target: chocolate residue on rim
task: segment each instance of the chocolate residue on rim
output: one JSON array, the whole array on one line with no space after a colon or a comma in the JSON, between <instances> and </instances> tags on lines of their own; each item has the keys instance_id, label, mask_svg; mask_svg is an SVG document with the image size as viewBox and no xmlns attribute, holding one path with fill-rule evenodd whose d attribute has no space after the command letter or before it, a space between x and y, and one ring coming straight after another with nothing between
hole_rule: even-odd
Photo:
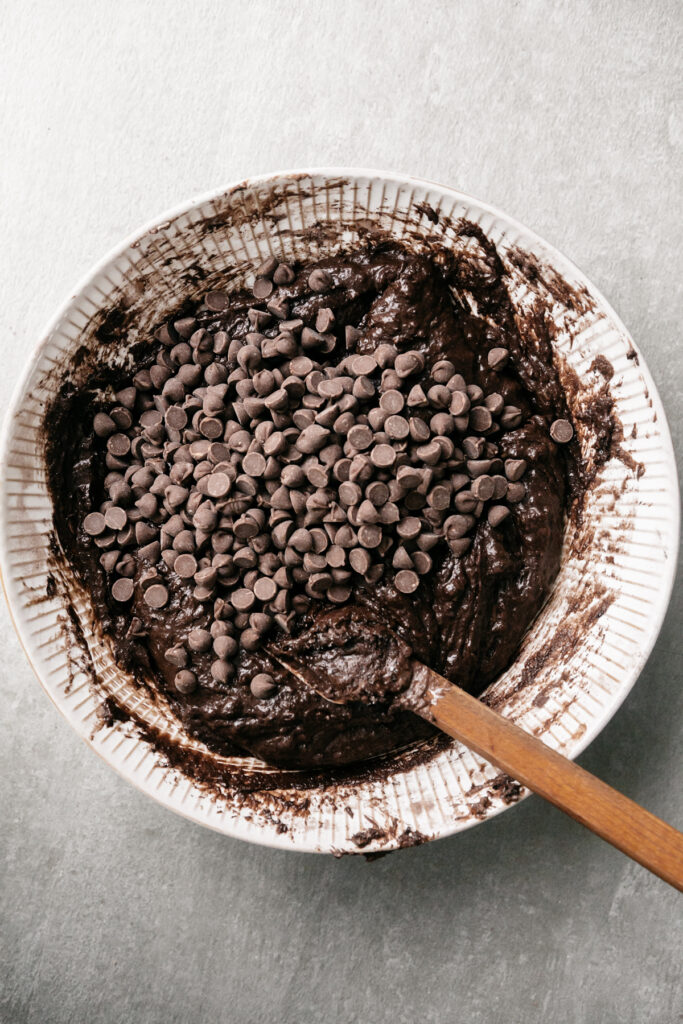
<instances>
[{"instance_id":1,"label":"chocolate residue on rim","mask_svg":"<svg viewBox=\"0 0 683 1024\"><path fill-rule=\"evenodd\" d=\"M614 369L610 361L604 356L604 355L600 354L593 358L590 367L590 372L598 372L607 380L611 380L614 375Z\"/></svg>"},{"instance_id":2,"label":"chocolate residue on rim","mask_svg":"<svg viewBox=\"0 0 683 1024\"><path fill-rule=\"evenodd\" d=\"M423 202L415 203L414 207L420 214L424 216L435 225L439 223L439 213L430 205L425 201Z\"/></svg>"},{"instance_id":3,"label":"chocolate residue on rim","mask_svg":"<svg viewBox=\"0 0 683 1024\"><path fill-rule=\"evenodd\" d=\"M533 254L516 247L511 247L507 253L507 257L514 267L520 270L530 285L539 285L552 296L555 301L568 310L577 313L584 313L590 311L594 308L594 302L586 287L572 284L565 279L552 267L543 263Z\"/></svg>"},{"instance_id":4,"label":"chocolate residue on rim","mask_svg":"<svg viewBox=\"0 0 683 1024\"><path fill-rule=\"evenodd\" d=\"M391 828L383 827L374 824L352 835L350 840L361 850L373 842L380 841L384 843L395 841L396 848L401 849L419 845L429 841L429 837L409 827L401 829L401 824L395 817Z\"/></svg>"}]
</instances>

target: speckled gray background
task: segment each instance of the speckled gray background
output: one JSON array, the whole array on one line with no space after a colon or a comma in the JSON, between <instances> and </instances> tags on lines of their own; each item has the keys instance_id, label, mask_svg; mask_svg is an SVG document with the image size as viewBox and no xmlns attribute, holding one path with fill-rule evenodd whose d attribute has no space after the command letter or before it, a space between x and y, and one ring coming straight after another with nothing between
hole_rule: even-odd
<instances>
[{"instance_id":1,"label":"speckled gray background","mask_svg":"<svg viewBox=\"0 0 683 1024\"><path fill-rule=\"evenodd\" d=\"M683 9L677 1L548 3L544 0L241 2L4 0L0 41L0 310L1 398L6 401L42 324L90 264L140 223L183 198L247 175L287 167L342 164L395 169L449 183L500 206L571 255L613 302L644 352L663 398L679 452L683 429L681 409L683 97L682 93ZM681 1020L681 903L673 891L536 798L472 832L368 864L362 858L328 859L253 848L198 828L166 812L121 781L71 732L33 678L3 607L0 611L1 781L0 1018L4 1024L189 1024L211 1022L302 1024L425 1024L672 1023ZM656 648L630 699L581 759L582 764L651 809L682 826L680 584Z\"/></svg>"}]
</instances>

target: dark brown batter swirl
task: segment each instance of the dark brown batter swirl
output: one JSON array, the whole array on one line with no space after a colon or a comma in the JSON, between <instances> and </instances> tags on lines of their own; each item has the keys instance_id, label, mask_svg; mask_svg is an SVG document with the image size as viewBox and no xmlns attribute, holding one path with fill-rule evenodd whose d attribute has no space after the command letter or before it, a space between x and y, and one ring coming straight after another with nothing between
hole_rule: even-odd
<instances>
[{"instance_id":1,"label":"dark brown batter swirl","mask_svg":"<svg viewBox=\"0 0 683 1024\"><path fill-rule=\"evenodd\" d=\"M477 695L513 660L519 642L543 604L558 570L572 474L570 459L549 437L549 423L568 412L546 336L520 331L506 288L504 268L492 245L472 227L472 248L467 259L437 249L432 255L416 254L395 243L384 243L310 264L285 291L293 316L309 322L324 305L334 309L339 322L356 325L361 333L358 352L370 352L383 342L423 352L427 366L447 358L466 379L523 410L523 425L497 438L502 458L527 460L526 495L500 530L481 520L469 551L457 559L441 544L433 569L413 595L400 594L389 580L356 587L350 604L338 610L320 603L296 623L290 647L305 659L324 648L326 672L347 679L352 688L362 676L365 700L333 705L295 682L270 654L283 638L276 636L256 652L241 651L234 680L222 685L210 677L211 653L195 661L200 684L194 693L182 697L171 684L176 670L163 659L164 651L197 627L209 628L209 615L181 579L169 571L164 574L170 597L167 606L155 612L137 596L130 612L142 621L146 637L126 636L130 619L110 598L97 558L80 527L85 513L102 498L102 471L90 425L96 404L93 392L65 390L53 413L49 463L59 541L89 591L104 629L114 640L119 661L128 668L146 667L163 690L188 732L220 753L248 753L278 765L307 768L351 763L391 750L432 732L427 723L392 707L392 696L407 683L406 663L410 653ZM245 312L253 300L246 293L234 300L219 324L235 338L250 330ZM310 291L306 282L313 265L332 271L336 289L323 296ZM279 687L269 700L255 698L248 682L258 672L271 673ZM489 369L486 353L497 345L510 350L510 361L503 371Z\"/></svg>"}]
</instances>

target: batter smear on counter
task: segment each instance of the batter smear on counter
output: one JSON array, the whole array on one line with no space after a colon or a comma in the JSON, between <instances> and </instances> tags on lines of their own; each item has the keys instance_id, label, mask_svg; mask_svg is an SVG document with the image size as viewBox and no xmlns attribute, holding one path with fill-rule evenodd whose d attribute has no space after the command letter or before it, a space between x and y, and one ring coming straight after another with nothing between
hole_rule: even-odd
<instances>
[{"instance_id":1,"label":"batter smear on counter","mask_svg":"<svg viewBox=\"0 0 683 1024\"><path fill-rule=\"evenodd\" d=\"M477 695L508 666L558 573L566 512L581 483L573 430L548 339L536 330L530 339L518 325L495 247L472 225L465 255L438 249L419 254L395 242L378 242L306 265L290 266L272 258L256 269L251 292L210 291L192 312L161 324L127 376L107 370L84 388L65 388L52 411L48 461L60 543L91 598L121 666L151 676L190 734L221 754L251 754L275 765L310 768L357 762L430 734L431 726L392 703L409 679L408 659L414 656ZM296 682L273 656L284 650L347 684L359 699L334 705Z\"/></svg>"}]
</instances>

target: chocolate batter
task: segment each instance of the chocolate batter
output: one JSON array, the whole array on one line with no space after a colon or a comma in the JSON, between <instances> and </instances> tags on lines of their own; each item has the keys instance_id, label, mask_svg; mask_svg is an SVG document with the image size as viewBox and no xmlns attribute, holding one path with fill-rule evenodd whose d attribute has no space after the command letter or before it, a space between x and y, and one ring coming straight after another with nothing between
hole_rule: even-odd
<instances>
[{"instance_id":1,"label":"chocolate batter","mask_svg":"<svg viewBox=\"0 0 683 1024\"><path fill-rule=\"evenodd\" d=\"M291 638L276 632L256 651L239 650L234 678L223 684L210 676L211 653L194 658L200 686L185 696L173 685L177 669L166 661L163 653L194 629L210 627L210 614L193 596L193 588L171 571L163 572L169 603L154 610L140 596L140 587L126 611L111 596L96 550L82 527L85 516L105 498L102 446L92 429L93 414L102 407L101 386L124 387L131 377L93 381L92 390L65 387L49 416L48 464L58 538L77 574L89 591L104 632L113 640L119 662L163 691L188 732L221 754L249 753L275 765L311 768L357 762L411 742L433 731L424 721L392 707L392 698L408 681L407 661L411 654L476 695L511 663L520 641L545 600L559 568L566 510L579 482L572 444L564 448L550 439L550 424L569 415L546 333L520 330L506 289L504 267L493 246L474 225L468 228L472 245L466 258L439 249L421 255L394 243L380 242L297 269L294 281L278 289L289 305L289 316L313 324L320 309L332 308L338 322L358 328L357 353L371 353L382 343L394 343L400 352L419 350L427 367L447 359L465 379L522 411L522 424L496 438L502 459L526 460L525 499L514 505L504 525L495 528L483 517L477 524L470 550L456 558L443 543L434 553L434 566L413 594L400 593L389 576L372 585L356 584L350 602L338 609L321 600L294 620ZM297 683L271 655L284 647L305 659L324 659L326 673L344 678L361 699L334 705ZM203 326L239 339L252 329L246 316L255 299L246 293L233 297L225 314L203 308L194 314ZM267 698L254 695L248 683L261 673L271 676L277 687ZM313 269L327 271L335 286L323 296L307 284ZM137 369L153 362L158 346L137 347ZM510 353L505 366L490 367L488 353L501 347Z\"/></svg>"}]
</instances>

